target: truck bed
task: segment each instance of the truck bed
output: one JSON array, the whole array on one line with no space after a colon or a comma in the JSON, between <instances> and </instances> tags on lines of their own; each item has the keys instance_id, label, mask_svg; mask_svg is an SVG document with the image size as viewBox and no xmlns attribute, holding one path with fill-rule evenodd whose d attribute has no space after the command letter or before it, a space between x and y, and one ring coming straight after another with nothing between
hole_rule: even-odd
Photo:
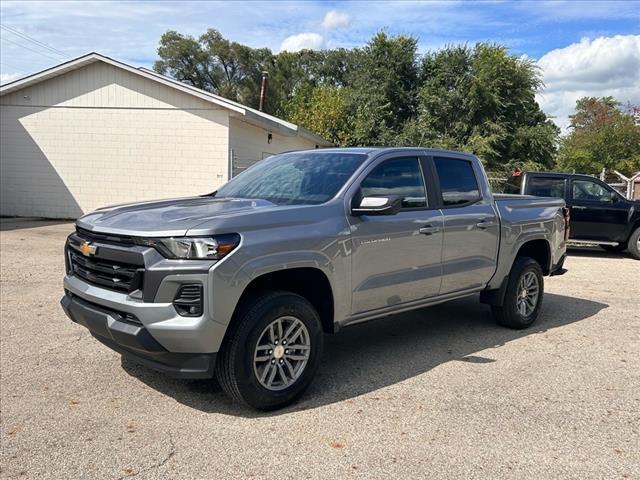
<instances>
[{"instance_id":1,"label":"truck bed","mask_svg":"<svg viewBox=\"0 0 640 480\"><path fill-rule=\"evenodd\" d=\"M498 209L504 209L502 208L513 209L535 207L539 208L554 207L564 207L565 203L563 199L557 198L533 196L531 195L509 194L493 194L494 200Z\"/></svg>"}]
</instances>

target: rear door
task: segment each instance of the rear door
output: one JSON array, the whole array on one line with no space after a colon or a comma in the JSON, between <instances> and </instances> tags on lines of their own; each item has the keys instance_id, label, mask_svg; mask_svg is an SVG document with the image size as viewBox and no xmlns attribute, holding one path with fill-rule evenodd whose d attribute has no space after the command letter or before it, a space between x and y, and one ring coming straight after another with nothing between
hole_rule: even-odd
<instances>
[{"instance_id":1,"label":"rear door","mask_svg":"<svg viewBox=\"0 0 640 480\"><path fill-rule=\"evenodd\" d=\"M596 240L617 242L624 241L627 227L628 205L609 187L595 179L573 177L571 181L570 194L568 201L571 212L571 238L589 240Z\"/></svg>"},{"instance_id":2,"label":"rear door","mask_svg":"<svg viewBox=\"0 0 640 480\"><path fill-rule=\"evenodd\" d=\"M444 294L484 286L495 273L500 226L492 199L486 199L482 197L478 175L485 175L480 169L476 170L471 160L436 155L432 160L438 187L438 199L443 215L444 231L442 265L443 275L440 293Z\"/></svg>"}]
</instances>

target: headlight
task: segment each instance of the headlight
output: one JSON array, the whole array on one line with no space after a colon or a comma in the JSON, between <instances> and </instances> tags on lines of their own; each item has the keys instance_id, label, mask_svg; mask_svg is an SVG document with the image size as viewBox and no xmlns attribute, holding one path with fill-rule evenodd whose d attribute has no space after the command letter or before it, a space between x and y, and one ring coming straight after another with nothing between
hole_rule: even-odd
<instances>
[{"instance_id":1,"label":"headlight","mask_svg":"<svg viewBox=\"0 0 640 480\"><path fill-rule=\"evenodd\" d=\"M153 247L166 257L174 259L194 259L217 260L221 259L237 247L240 242L240 236L237 234L227 234L210 237L178 237L149 239L139 238L135 240L137 244Z\"/></svg>"}]
</instances>

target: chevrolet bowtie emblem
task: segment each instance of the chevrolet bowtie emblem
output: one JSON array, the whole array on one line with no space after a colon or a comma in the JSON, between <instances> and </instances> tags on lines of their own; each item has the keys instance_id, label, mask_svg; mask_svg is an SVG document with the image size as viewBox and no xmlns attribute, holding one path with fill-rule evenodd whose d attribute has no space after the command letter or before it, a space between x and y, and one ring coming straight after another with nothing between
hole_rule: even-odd
<instances>
[{"instance_id":1,"label":"chevrolet bowtie emblem","mask_svg":"<svg viewBox=\"0 0 640 480\"><path fill-rule=\"evenodd\" d=\"M95 255L97 248L96 246L92 245L88 242L85 241L80 244L79 249L79 250L82 254L86 256Z\"/></svg>"}]
</instances>

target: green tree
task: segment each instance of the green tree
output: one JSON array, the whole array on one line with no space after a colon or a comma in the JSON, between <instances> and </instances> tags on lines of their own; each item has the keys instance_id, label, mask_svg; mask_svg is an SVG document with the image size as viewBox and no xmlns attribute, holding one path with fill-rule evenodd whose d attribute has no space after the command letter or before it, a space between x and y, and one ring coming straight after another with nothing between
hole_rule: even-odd
<instances>
[{"instance_id":1,"label":"green tree","mask_svg":"<svg viewBox=\"0 0 640 480\"><path fill-rule=\"evenodd\" d=\"M225 39L216 29L210 29L197 39L174 31L169 31L161 36L158 54L160 58L154 65L154 70L184 82L254 108L258 108L262 76L262 71L268 71L269 77L264 111L276 115L283 115L286 103L291 99L298 88L309 83L313 85L346 86L347 79L354 68L355 51L344 49L321 51L304 50L299 52L282 52L276 55L266 48L256 49Z\"/></svg>"},{"instance_id":2,"label":"green tree","mask_svg":"<svg viewBox=\"0 0 640 480\"><path fill-rule=\"evenodd\" d=\"M365 47L355 53L357 68L353 69L348 79L347 111L349 112L352 129L348 143L355 145L394 145L398 134L401 132L405 121L412 117L415 111L418 79L417 50L417 39L403 35L391 37L380 31L369 41Z\"/></svg>"},{"instance_id":3,"label":"green tree","mask_svg":"<svg viewBox=\"0 0 640 480\"><path fill-rule=\"evenodd\" d=\"M355 68L356 55L354 50L336 49L323 51L305 50L297 52L281 52L274 56L273 64L269 69L270 76L267 99L271 99L273 107L267 112L283 116L288 120L297 123L292 117L305 118L302 112L295 113L296 107L304 104L301 100L309 97L310 88L322 87L322 92L316 101L321 97L333 101L335 95L327 96L327 87L345 87L349 76ZM333 129L337 131L341 129L341 125L337 124ZM340 121L339 117L334 120ZM328 111L333 107L329 106Z\"/></svg>"},{"instance_id":4,"label":"green tree","mask_svg":"<svg viewBox=\"0 0 640 480\"><path fill-rule=\"evenodd\" d=\"M390 37L383 32L379 32L361 49L346 50L342 49L322 52L300 52L296 62L302 73L301 82L294 86L292 95L284 110L287 119L319 134L342 146L357 145L395 145L404 124L415 112L418 73L416 39L405 36Z\"/></svg>"},{"instance_id":5,"label":"green tree","mask_svg":"<svg viewBox=\"0 0 640 480\"><path fill-rule=\"evenodd\" d=\"M577 100L575 113L570 117L570 132L562 141L558 157L558 168L561 170L592 174L598 173L604 168L608 170L617 170L628 175L640 171L640 125L637 119L637 107L629 105L626 110L622 110L620 104L612 97L585 97Z\"/></svg>"},{"instance_id":6,"label":"green tree","mask_svg":"<svg viewBox=\"0 0 640 480\"><path fill-rule=\"evenodd\" d=\"M539 73L534 62L509 55L505 47L487 43L481 43L472 48L465 46L448 46L439 51L429 53L423 57L417 116L405 126L401 142L408 144L417 144L475 152L491 168L506 166L511 168L526 165L530 168L550 168L553 163L558 130L541 110L535 99L535 93L542 85Z\"/></svg>"},{"instance_id":7,"label":"green tree","mask_svg":"<svg viewBox=\"0 0 640 480\"><path fill-rule=\"evenodd\" d=\"M307 83L298 89L285 108L285 114L288 120L310 130L337 145L343 145L347 143L349 127L347 123L348 116L346 110L346 92L344 88L325 85L314 87L311 83Z\"/></svg>"},{"instance_id":8,"label":"green tree","mask_svg":"<svg viewBox=\"0 0 640 480\"><path fill-rule=\"evenodd\" d=\"M220 80L218 72L209 72L207 68L207 58L199 42L191 36L186 36L174 31L168 31L161 36L158 52L160 59L154 63L153 68L156 72L170 76L177 80L208 91L217 92Z\"/></svg>"},{"instance_id":9,"label":"green tree","mask_svg":"<svg viewBox=\"0 0 640 480\"><path fill-rule=\"evenodd\" d=\"M160 59L154 63L154 70L161 73L232 100L256 107L259 99L262 71L272 69L275 58L269 49L255 49L226 39L216 30L210 29L197 39L170 30L161 36L158 52ZM277 96L272 102L277 102Z\"/></svg>"},{"instance_id":10,"label":"green tree","mask_svg":"<svg viewBox=\"0 0 640 480\"><path fill-rule=\"evenodd\" d=\"M170 31L161 36L156 71L255 108L258 104L262 71L269 73L265 111L285 118L329 139L338 145L418 145L474 151L493 169L523 167L530 169L551 168L554 160L558 130L540 109L534 97L541 84L539 73L533 62L510 55L503 46L481 43L474 47L452 46L427 54L419 62L416 38L402 35L391 36L379 31L363 48L273 53L267 49L255 49L225 39L218 31L211 29L197 39Z\"/></svg>"}]
</instances>

